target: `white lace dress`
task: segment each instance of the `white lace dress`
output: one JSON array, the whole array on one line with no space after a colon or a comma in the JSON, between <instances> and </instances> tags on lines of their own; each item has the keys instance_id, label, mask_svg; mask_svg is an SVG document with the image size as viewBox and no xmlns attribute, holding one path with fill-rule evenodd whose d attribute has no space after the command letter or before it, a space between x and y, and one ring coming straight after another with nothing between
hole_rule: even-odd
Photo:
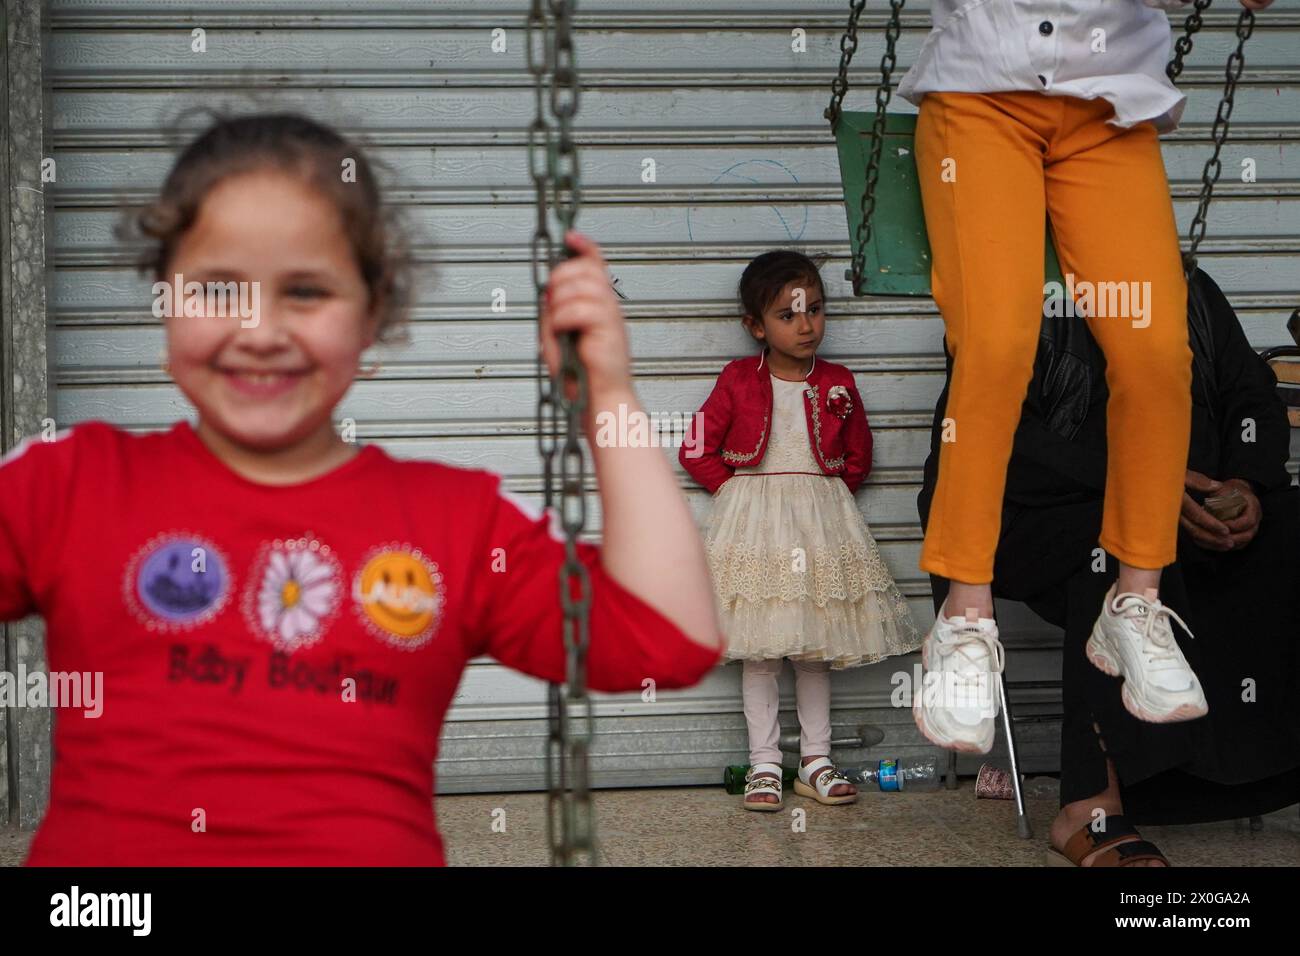
<instances>
[{"instance_id":1,"label":"white lace dress","mask_svg":"<svg viewBox=\"0 0 1300 956\"><path fill-rule=\"evenodd\" d=\"M716 493L704 533L722 629L728 640L727 656L733 659L776 659L785 657L828 661L833 669L857 666L918 649L922 638L849 490L840 477L823 475L812 453L804 408L806 383L772 377L774 403L769 443L758 466L738 468Z\"/></svg>"}]
</instances>

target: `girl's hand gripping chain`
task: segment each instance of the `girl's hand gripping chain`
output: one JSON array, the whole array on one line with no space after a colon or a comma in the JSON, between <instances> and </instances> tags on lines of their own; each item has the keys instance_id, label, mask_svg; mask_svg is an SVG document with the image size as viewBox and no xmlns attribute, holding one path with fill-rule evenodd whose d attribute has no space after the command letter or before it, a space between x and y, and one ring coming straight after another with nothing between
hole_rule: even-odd
<instances>
[{"instance_id":1,"label":"girl's hand gripping chain","mask_svg":"<svg viewBox=\"0 0 1300 956\"><path fill-rule=\"evenodd\" d=\"M655 443L635 440L630 435L598 440L595 423L607 417L626 422L646 415L633 388L627 335L621 309L598 244L572 230L565 235L566 245L575 255L552 269L542 309L540 335L543 358L553 377L560 364L559 334L572 331L578 332L577 354L588 378L588 400L585 427L602 502L604 568L627 589L658 610L696 642L716 651L722 645L708 567L699 533L667 457ZM576 398L576 383L565 382L566 396Z\"/></svg>"},{"instance_id":2,"label":"girl's hand gripping chain","mask_svg":"<svg viewBox=\"0 0 1300 956\"><path fill-rule=\"evenodd\" d=\"M565 236L566 246L575 254L552 269L543 303L540 334L542 353L550 374L554 377L560 361L559 334L570 331L578 332L578 359L587 371L591 401L588 406L589 413L597 397L625 393L631 390L629 347L621 309L608 275L607 265L597 244L581 233L571 230ZM569 381L566 385L566 397L576 398L576 384Z\"/></svg>"}]
</instances>

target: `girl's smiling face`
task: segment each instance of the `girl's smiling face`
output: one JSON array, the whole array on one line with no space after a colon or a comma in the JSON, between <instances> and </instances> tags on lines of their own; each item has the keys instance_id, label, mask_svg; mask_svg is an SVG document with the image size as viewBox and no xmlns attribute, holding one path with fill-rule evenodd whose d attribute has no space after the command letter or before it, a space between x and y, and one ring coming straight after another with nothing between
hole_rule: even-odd
<instances>
[{"instance_id":1,"label":"girl's smiling face","mask_svg":"<svg viewBox=\"0 0 1300 956\"><path fill-rule=\"evenodd\" d=\"M199 411L201 430L211 430L225 442L256 453L281 452L299 445L335 442L331 414L355 378L362 353L374 342L377 323L368 290L336 205L304 178L268 169L236 174L218 182L204 197L192 226L179 238L163 279L171 284L176 273L183 283L238 283L243 301L259 306L251 317L230 306L218 314L185 315L177 298L166 322L169 370L177 384Z\"/></svg>"}]
</instances>

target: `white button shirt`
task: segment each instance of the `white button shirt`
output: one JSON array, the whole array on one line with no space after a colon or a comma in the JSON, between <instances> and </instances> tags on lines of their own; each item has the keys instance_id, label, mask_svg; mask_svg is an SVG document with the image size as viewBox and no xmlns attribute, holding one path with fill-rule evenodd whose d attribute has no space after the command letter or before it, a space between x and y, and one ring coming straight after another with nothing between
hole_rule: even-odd
<instances>
[{"instance_id":1,"label":"white button shirt","mask_svg":"<svg viewBox=\"0 0 1300 956\"><path fill-rule=\"evenodd\" d=\"M918 107L927 92L991 92L1032 89L1046 95L1104 98L1112 103L1115 113L1107 122L1124 129L1150 119L1161 133L1177 128L1186 100L1163 72L1171 55L1171 32L1166 11L1186 5L1187 0L932 0L932 28L914 65L899 83L898 94Z\"/></svg>"}]
</instances>

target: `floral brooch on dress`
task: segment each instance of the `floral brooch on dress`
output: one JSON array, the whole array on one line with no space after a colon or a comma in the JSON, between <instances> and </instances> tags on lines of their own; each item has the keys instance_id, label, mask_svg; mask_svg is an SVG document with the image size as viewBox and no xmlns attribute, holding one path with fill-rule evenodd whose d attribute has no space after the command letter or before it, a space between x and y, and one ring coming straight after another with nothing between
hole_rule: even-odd
<instances>
[{"instance_id":1,"label":"floral brooch on dress","mask_svg":"<svg viewBox=\"0 0 1300 956\"><path fill-rule=\"evenodd\" d=\"M828 391L827 400L827 408L840 419L847 419L853 409L853 404L847 388L843 385L835 385Z\"/></svg>"}]
</instances>

